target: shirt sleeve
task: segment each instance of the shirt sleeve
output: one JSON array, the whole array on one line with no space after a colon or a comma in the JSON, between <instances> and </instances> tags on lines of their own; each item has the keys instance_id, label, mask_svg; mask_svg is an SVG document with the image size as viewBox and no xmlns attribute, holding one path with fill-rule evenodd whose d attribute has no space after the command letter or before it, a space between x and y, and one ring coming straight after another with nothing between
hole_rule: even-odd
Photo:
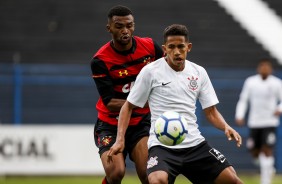
<instances>
[{"instance_id":1,"label":"shirt sleeve","mask_svg":"<svg viewBox=\"0 0 282 184\"><path fill-rule=\"evenodd\" d=\"M218 103L219 103L218 99L212 84L210 79L205 69L203 68L202 67L201 76L202 74L202 79L201 90L199 94L199 100L201 104L203 110L204 109L208 107L212 106Z\"/></svg>"},{"instance_id":2,"label":"shirt sleeve","mask_svg":"<svg viewBox=\"0 0 282 184\"><path fill-rule=\"evenodd\" d=\"M91 62L92 78L93 78L100 96L101 96L103 102L106 106L110 101L113 97L114 99L115 91L114 93L113 83L110 76L107 68L104 62L101 60L97 58L93 58Z\"/></svg>"},{"instance_id":3,"label":"shirt sleeve","mask_svg":"<svg viewBox=\"0 0 282 184\"><path fill-rule=\"evenodd\" d=\"M143 67L136 79L134 85L131 90L127 98L127 102L128 101L134 105L139 107L143 108L146 103L148 100L149 95L151 91L151 78L152 78L151 74L148 69L148 65L144 67Z\"/></svg>"},{"instance_id":4,"label":"shirt sleeve","mask_svg":"<svg viewBox=\"0 0 282 184\"><path fill-rule=\"evenodd\" d=\"M243 119L246 113L248 105L250 89L249 87L249 83L248 80L246 80L243 85L243 87L239 97L239 101L237 103L235 113L235 118L238 119Z\"/></svg>"}]
</instances>

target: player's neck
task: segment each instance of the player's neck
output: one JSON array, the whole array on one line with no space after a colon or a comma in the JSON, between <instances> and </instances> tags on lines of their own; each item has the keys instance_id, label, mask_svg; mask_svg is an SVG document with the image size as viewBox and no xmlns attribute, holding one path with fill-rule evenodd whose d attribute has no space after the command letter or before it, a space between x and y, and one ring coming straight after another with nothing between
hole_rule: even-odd
<instances>
[{"instance_id":1,"label":"player's neck","mask_svg":"<svg viewBox=\"0 0 282 184\"><path fill-rule=\"evenodd\" d=\"M266 80L269 76L270 75L261 75L262 80Z\"/></svg>"},{"instance_id":2,"label":"player's neck","mask_svg":"<svg viewBox=\"0 0 282 184\"><path fill-rule=\"evenodd\" d=\"M114 49L120 52L128 51L132 49L133 44L132 39L128 44L124 45L118 43L113 40L112 40L111 44Z\"/></svg>"}]
</instances>

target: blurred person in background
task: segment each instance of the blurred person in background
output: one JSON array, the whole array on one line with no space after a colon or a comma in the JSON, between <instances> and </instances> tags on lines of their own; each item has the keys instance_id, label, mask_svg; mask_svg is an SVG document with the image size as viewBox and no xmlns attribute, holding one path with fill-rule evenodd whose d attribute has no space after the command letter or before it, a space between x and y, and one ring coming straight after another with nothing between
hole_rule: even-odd
<instances>
[{"instance_id":1,"label":"blurred person in background","mask_svg":"<svg viewBox=\"0 0 282 184\"><path fill-rule=\"evenodd\" d=\"M273 68L270 59L261 59L257 67L257 74L249 77L245 81L236 107L235 118L236 123L241 126L245 124L244 118L248 109L249 109L249 113L247 125L249 129L249 137L247 140L247 147L250 151L254 159L255 163L260 165L261 184L270 184L274 173L275 173L274 162L275 164L274 155L274 147L276 143L276 130L279 125L279 119L282 112L282 80L272 75Z\"/></svg>"},{"instance_id":2,"label":"blurred person in background","mask_svg":"<svg viewBox=\"0 0 282 184\"><path fill-rule=\"evenodd\" d=\"M105 171L106 177L103 179L102 184L120 184L125 174L125 159L128 153L130 159L134 162L138 176L142 184L147 184L146 166L148 155L147 143L150 126L150 114L148 106L142 108L138 108L133 111L129 125L129 128L126 133L126 137L125 150L112 157L111 161L108 160L107 154L110 148L116 140L117 128L119 112L133 85L137 75L144 66L153 61L163 56L162 48L151 38L146 37L142 38L133 35L135 24L132 12L128 7L119 5L110 9L108 13L108 22L106 26L107 30L112 36L112 40L101 47L94 56L91 62L91 68L94 80L100 97L96 105L98 113L98 118L94 128L94 135L95 143L99 150L100 157Z\"/></svg>"}]
</instances>

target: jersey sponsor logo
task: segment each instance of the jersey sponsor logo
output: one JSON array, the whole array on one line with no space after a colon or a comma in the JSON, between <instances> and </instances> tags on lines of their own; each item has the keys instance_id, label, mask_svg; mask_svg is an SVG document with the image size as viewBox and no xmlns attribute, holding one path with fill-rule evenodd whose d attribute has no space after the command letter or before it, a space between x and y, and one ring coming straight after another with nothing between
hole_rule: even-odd
<instances>
[{"instance_id":1,"label":"jersey sponsor logo","mask_svg":"<svg viewBox=\"0 0 282 184\"><path fill-rule=\"evenodd\" d=\"M224 162L226 159L224 155L219 152L219 151L214 148L213 148L208 152L212 155L218 160L222 163L224 163Z\"/></svg>"},{"instance_id":2,"label":"jersey sponsor logo","mask_svg":"<svg viewBox=\"0 0 282 184\"><path fill-rule=\"evenodd\" d=\"M133 82L126 84L122 87L122 92L125 93L129 93L134 84L134 80Z\"/></svg>"},{"instance_id":3,"label":"jersey sponsor logo","mask_svg":"<svg viewBox=\"0 0 282 184\"><path fill-rule=\"evenodd\" d=\"M102 139L101 144L104 146L106 146L110 144L112 140L112 136L104 136Z\"/></svg>"},{"instance_id":4,"label":"jersey sponsor logo","mask_svg":"<svg viewBox=\"0 0 282 184\"><path fill-rule=\"evenodd\" d=\"M151 57L145 57L143 61L143 63L149 64L149 62L150 64L152 60Z\"/></svg>"},{"instance_id":5,"label":"jersey sponsor logo","mask_svg":"<svg viewBox=\"0 0 282 184\"><path fill-rule=\"evenodd\" d=\"M171 81L166 83L162 82L162 86L165 86L169 84L170 82L171 84Z\"/></svg>"},{"instance_id":6,"label":"jersey sponsor logo","mask_svg":"<svg viewBox=\"0 0 282 184\"><path fill-rule=\"evenodd\" d=\"M119 71L119 76L128 75L128 71L126 70L122 71Z\"/></svg>"},{"instance_id":7,"label":"jersey sponsor logo","mask_svg":"<svg viewBox=\"0 0 282 184\"><path fill-rule=\"evenodd\" d=\"M158 163L157 159L159 158L156 156L154 157L150 157L150 158L147 162L147 169L151 168L157 165Z\"/></svg>"},{"instance_id":8,"label":"jersey sponsor logo","mask_svg":"<svg viewBox=\"0 0 282 184\"><path fill-rule=\"evenodd\" d=\"M197 82L198 78L193 76L191 77L186 78L189 80L189 84L188 85L189 89L193 90L193 91L197 90L198 86Z\"/></svg>"}]
</instances>

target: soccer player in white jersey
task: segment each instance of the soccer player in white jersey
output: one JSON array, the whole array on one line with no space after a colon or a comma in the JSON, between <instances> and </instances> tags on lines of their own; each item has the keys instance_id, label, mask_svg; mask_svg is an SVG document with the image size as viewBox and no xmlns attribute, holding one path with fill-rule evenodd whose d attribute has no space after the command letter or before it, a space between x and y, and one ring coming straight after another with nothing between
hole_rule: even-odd
<instances>
[{"instance_id":1,"label":"soccer player in white jersey","mask_svg":"<svg viewBox=\"0 0 282 184\"><path fill-rule=\"evenodd\" d=\"M272 62L268 59L262 59L259 63L257 69L258 74L249 77L245 80L240 96L239 100L236 107L236 111L235 118L238 125L243 125L246 112L249 106L248 126L250 129L250 133L249 137L247 141L247 146L256 162L260 164L261 180L261 184L270 184L275 170L274 167L274 158L273 154L274 148L276 141L276 130L279 124L279 117L282 113L282 80L272 75Z\"/></svg>"},{"instance_id":2,"label":"soccer player in white jersey","mask_svg":"<svg viewBox=\"0 0 282 184\"><path fill-rule=\"evenodd\" d=\"M174 24L164 29L164 42L163 49L166 56L155 61L144 67L139 74L129 95L119 114L118 129L117 138L115 143L111 148L108 154L108 161L110 162L113 155L121 152L124 148L125 138L124 138L132 110L136 107L143 107L148 101L151 112L151 124L150 134L148 142L149 152L149 156L147 164L147 172L150 184L174 183L176 176L182 174L195 184L208 184L212 183L221 184L238 184L242 183L232 166L221 152L210 146L202 135L198 128L197 119L195 112L197 99L199 99L206 116L213 126L223 131L229 140L234 139L239 147L241 144L241 136L232 128L228 125L215 106L218 102L216 94L206 71L204 68L190 61L186 60L187 53L190 52L192 45L189 41L187 28L184 25ZM183 142L175 146L167 146L160 143L157 139L153 129L155 121L163 112L173 110L184 116L188 122L188 135Z\"/></svg>"}]
</instances>

